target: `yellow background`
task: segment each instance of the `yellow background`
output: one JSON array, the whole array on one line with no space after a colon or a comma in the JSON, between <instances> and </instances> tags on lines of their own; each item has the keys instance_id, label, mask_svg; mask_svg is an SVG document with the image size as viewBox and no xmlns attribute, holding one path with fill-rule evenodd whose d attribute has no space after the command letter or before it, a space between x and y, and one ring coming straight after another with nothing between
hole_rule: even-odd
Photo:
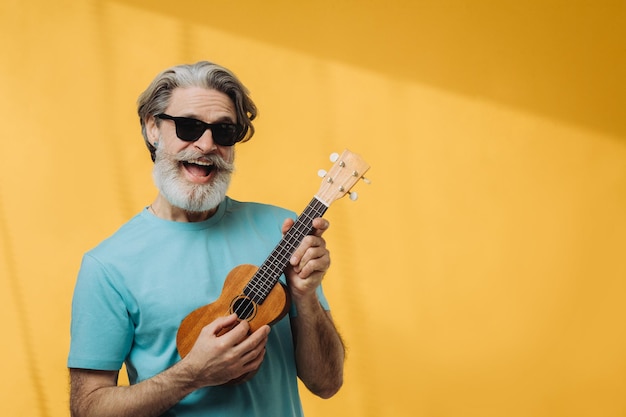
<instances>
[{"instance_id":1,"label":"yellow background","mask_svg":"<svg viewBox=\"0 0 626 417\"><path fill-rule=\"evenodd\" d=\"M233 69L248 86L260 110L255 138L237 147L238 168L230 194L235 198L275 203L300 212L319 187L318 169L331 167L326 155L347 147L369 161L371 185L358 184L359 201L339 200L327 213L333 225L327 235L334 263L324 285L349 351L344 389L327 402L303 394L307 416L436 417L613 417L626 416L626 3L622 1L460 1L296 1L2 0L0 9L0 312L2 319L0 414L8 416L67 416L68 387L65 363L69 340L70 299L81 256L146 205L155 196L148 153L142 142L134 101L159 70L174 64L209 59Z\"/></svg>"}]
</instances>

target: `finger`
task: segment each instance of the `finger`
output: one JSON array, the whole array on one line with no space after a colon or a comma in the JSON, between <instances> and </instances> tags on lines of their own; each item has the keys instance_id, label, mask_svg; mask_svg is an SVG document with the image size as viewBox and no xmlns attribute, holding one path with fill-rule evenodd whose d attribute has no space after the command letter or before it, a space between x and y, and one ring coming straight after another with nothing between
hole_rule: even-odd
<instances>
[{"instance_id":1,"label":"finger","mask_svg":"<svg viewBox=\"0 0 626 417\"><path fill-rule=\"evenodd\" d=\"M253 333L246 337L246 339L240 342L237 346L237 350L236 354L241 357L243 357L247 355L256 356L260 350L264 349L268 339L269 331L269 326L265 325ZM252 359L249 359L244 362L247 362Z\"/></svg>"},{"instance_id":2,"label":"finger","mask_svg":"<svg viewBox=\"0 0 626 417\"><path fill-rule=\"evenodd\" d=\"M313 219L312 223L313 229L314 227L312 234L319 237L320 236L330 227L330 225L329 221L323 218L320 217L318 218Z\"/></svg>"},{"instance_id":3,"label":"finger","mask_svg":"<svg viewBox=\"0 0 626 417\"><path fill-rule=\"evenodd\" d=\"M262 345L264 346L267 342L268 337L270 332L270 328L267 324L258 329L249 336L247 341L250 351L258 346Z\"/></svg>"},{"instance_id":4,"label":"finger","mask_svg":"<svg viewBox=\"0 0 626 417\"><path fill-rule=\"evenodd\" d=\"M302 268L299 268L298 277L305 279L310 277L312 275L318 273L324 274L329 269L330 263L330 257L322 257L320 258L313 259L303 264Z\"/></svg>"},{"instance_id":5,"label":"finger","mask_svg":"<svg viewBox=\"0 0 626 417\"><path fill-rule=\"evenodd\" d=\"M290 259L290 264L295 267L302 267L307 262L312 259L323 256L326 251L326 243L323 238L315 236L308 236L304 238L299 247L295 250Z\"/></svg>"},{"instance_id":6,"label":"finger","mask_svg":"<svg viewBox=\"0 0 626 417\"><path fill-rule=\"evenodd\" d=\"M215 334L219 337L225 337L224 342L233 346L239 343L246 338L249 332L249 323L245 320L239 320L236 314L232 314L232 315L225 317L223 322L216 324L221 327Z\"/></svg>"},{"instance_id":7,"label":"finger","mask_svg":"<svg viewBox=\"0 0 626 417\"><path fill-rule=\"evenodd\" d=\"M313 219L311 224L313 228L310 234L317 236L321 236L330 226L329 221L321 217ZM295 222L293 219L289 218L284 221L282 226L281 231L284 234L292 227Z\"/></svg>"},{"instance_id":8,"label":"finger","mask_svg":"<svg viewBox=\"0 0 626 417\"><path fill-rule=\"evenodd\" d=\"M264 338L254 343L248 343L248 340L240 345L242 350L243 351L239 353L243 363L247 363L253 361L258 356L262 354L266 348L268 338Z\"/></svg>"},{"instance_id":9,"label":"finger","mask_svg":"<svg viewBox=\"0 0 626 417\"><path fill-rule=\"evenodd\" d=\"M300 263L304 263L309 261L315 259L325 256L328 252L326 246L326 242L323 238L311 236L308 236L303 242L303 243L299 249L300 257Z\"/></svg>"},{"instance_id":10,"label":"finger","mask_svg":"<svg viewBox=\"0 0 626 417\"><path fill-rule=\"evenodd\" d=\"M329 264L329 258L328 252L323 248L318 247L314 248L309 248L300 260L298 264L293 268L300 273L299 274L301 277L303 272L307 272L307 275L312 272L326 270Z\"/></svg>"},{"instance_id":11,"label":"finger","mask_svg":"<svg viewBox=\"0 0 626 417\"><path fill-rule=\"evenodd\" d=\"M282 234L284 234L292 227L295 222L293 219L289 218L287 218L283 223L281 230Z\"/></svg>"},{"instance_id":12,"label":"finger","mask_svg":"<svg viewBox=\"0 0 626 417\"><path fill-rule=\"evenodd\" d=\"M225 333L232 329L237 323L238 319L236 314L232 314L228 316L219 317L209 324L207 327L212 334L218 334Z\"/></svg>"},{"instance_id":13,"label":"finger","mask_svg":"<svg viewBox=\"0 0 626 417\"><path fill-rule=\"evenodd\" d=\"M266 353L265 346L258 349L259 350L252 351L245 355L242 359L243 364L242 368L245 372L249 372L258 368L261 364L263 360Z\"/></svg>"}]
</instances>

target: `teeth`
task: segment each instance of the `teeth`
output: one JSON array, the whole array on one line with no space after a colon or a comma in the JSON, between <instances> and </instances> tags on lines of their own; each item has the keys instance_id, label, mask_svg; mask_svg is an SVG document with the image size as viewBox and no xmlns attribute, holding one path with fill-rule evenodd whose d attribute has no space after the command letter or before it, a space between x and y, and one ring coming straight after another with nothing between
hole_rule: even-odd
<instances>
[{"instance_id":1,"label":"teeth","mask_svg":"<svg viewBox=\"0 0 626 417\"><path fill-rule=\"evenodd\" d=\"M212 162L197 160L191 160L186 162L197 165L206 166L212 166L213 164Z\"/></svg>"}]
</instances>

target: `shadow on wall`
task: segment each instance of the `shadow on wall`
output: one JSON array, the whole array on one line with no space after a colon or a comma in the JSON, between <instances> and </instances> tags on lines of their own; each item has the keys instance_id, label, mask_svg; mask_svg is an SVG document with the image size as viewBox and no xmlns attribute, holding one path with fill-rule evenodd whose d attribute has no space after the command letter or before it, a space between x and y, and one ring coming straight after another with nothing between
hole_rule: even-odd
<instances>
[{"instance_id":1,"label":"shadow on wall","mask_svg":"<svg viewBox=\"0 0 626 417\"><path fill-rule=\"evenodd\" d=\"M183 21L210 27L359 67L474 97L495 102L616 136L626 138L623 110L626 106L626 24L626 4L617 1L585 2L542 1L520 2L413 2L406 0L387 2L368 2L323 0L307 4L284 1L232 3L200 3L194 0L179 0L174 8L169 2L149 0L119 0L128 5L179 18Z\"/></svg>"}]
</instances>

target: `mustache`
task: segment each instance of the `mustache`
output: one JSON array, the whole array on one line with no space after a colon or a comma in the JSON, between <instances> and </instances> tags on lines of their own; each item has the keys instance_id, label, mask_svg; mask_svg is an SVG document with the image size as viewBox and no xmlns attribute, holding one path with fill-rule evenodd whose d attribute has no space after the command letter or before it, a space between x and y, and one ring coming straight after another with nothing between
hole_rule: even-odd
<instances>
[{"instance_id":1,"label":"mustache","mask_svg":"<svg viewBox=\"0 0 626 417\"><path fill-rule=\"evenodd\" d=\"M217 154L206 154L190 149L186 149L174 154L165 151L157 148L156 157L162 159L169 159L178 163L194 161L199 161L212 164L216 169L230 173L234 172L235 168L234 163L225 160Z\"/></svg>"}]
</instances>

